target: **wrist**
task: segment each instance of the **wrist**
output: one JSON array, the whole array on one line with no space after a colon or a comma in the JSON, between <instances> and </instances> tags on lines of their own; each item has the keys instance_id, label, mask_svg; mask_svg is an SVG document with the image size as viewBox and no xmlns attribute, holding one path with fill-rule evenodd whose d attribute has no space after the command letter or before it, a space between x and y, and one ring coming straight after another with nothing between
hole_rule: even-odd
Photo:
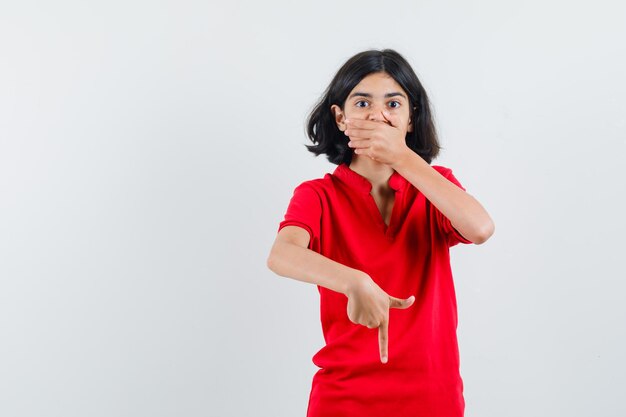
<instances>
[{"instance_id":1,"label":"wrist","mask_svg":"<svg viewBox=\"0 0 626 417\"><path fill-rule=\"evenodd\" d=\"M342 293L347 296L348 296L356 291L359 287L363 285L364 282L372 279L369 275L359 270L353 269L352 273L348 274Z\"/></svg>"},{"instance_id":2,"label":"wrist","mask_svg":"<svg viewBox=\"0 0 626 417\"><path fill-rule=\"evenodd\" d=\"M405 169L412 164L415 156L419 156L407 146L397 159L391 166L394 170L399 172Z\"/></svg>"}]
</instances>

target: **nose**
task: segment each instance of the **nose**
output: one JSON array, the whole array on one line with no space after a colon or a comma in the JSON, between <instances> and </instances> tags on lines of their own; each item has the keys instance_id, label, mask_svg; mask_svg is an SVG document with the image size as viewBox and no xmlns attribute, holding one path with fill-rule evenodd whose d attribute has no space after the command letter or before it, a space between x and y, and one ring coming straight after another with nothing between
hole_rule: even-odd
<instances>
[{"instance_id":1,"label":"nose","mask_svg":"<svg viewBox=\"0 0 626 417\"><path fill-rule=\"evenodd\" d=\"M368 120L377 121L383 121L385 120L382 114L382 109L374 105L370 106L370 111L367 117Z\"/></svg>"}]
</instances>

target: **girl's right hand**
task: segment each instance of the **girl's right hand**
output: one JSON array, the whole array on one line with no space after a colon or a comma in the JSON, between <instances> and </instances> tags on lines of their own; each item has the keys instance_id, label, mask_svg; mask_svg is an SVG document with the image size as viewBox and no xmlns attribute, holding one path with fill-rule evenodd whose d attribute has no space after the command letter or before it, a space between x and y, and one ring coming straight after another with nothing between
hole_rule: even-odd
<instances>
[{"instance_id":1,"label":"girl's right hand","mask_svg":"<svg viewBox=\"0 0 626 417\"><path fill-rule=\"evenodd\" d=\"M365 274L365 276L355 280L348 290L346 294L348 298L347 311L348 317L353 323L363 325L371 329L375 328L379 328L379 348L382 363L386 363L388 358L388 334L389 308L395 308L406 309L413 304L415 297L411 296L406 299L400 299L389 295L374 282L369 275Z\"/></svg>"}]
</instances>

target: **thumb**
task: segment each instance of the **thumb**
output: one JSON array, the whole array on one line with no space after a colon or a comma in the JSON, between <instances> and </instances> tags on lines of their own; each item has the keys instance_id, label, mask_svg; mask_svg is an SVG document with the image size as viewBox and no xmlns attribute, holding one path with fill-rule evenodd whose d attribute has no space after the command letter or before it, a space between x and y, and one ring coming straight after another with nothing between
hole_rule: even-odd
<instances>
[{"instance_id":1,"label":"thumb","mask_svg":"<svg viewBox=\"0 0 626 417\"><path fill-rule=\"evenodd\" d=\"M390 308L397 308L404 309L410 307L413 303L416 297L412 295L406 299L400 299L395 297L389 296L390 300Z\"/></svg>"}]
</instances>

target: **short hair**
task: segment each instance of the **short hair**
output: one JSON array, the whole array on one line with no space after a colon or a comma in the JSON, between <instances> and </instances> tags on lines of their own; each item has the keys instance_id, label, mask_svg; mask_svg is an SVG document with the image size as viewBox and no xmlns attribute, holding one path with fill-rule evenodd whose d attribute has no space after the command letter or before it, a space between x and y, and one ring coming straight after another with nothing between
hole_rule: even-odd
<instances>
[{"instance_id":1,"label":"short hair","mask_svg":"<svg viewBox=\"0 0 626 417\"><path fill-rule=\"evenodd\" d=\"M408 94L413 128L413 132L407 132L406 139L407 146L419 155L429 164L438 154L441 149L431 113L428 96L414 71L408 62L399 53L392 49L368 50L359 53L350 58L338 71L309 115L306 124L306 133L314 145L305 145L309 151L317 156L325 154L329 162L334 164L351 163L353 151L347 144L349 139L337 126L334 116L331 111L331 105L336 104L343 110L348 94L361 80L371 73L384 72L391 76Z\"/></svg>"}]
</instances>

